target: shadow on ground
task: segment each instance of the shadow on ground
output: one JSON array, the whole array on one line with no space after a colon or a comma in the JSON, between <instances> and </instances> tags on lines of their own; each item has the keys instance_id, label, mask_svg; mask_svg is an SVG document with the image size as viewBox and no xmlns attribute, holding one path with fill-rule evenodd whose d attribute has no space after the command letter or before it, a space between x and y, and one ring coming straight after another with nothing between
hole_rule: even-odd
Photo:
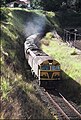
<instances>
[{"instance_id":1,"label":"shadow on ground","mask_svg":"<svg viewBox=\"0 0 81 120\"><path fill-rule=\"evenodd\" d=\"M13 47L14 46L15 46L14 48L10 47L11 48L7 48L10 52L10 54L12 50L15 50L15 55L14 57L10 55L10 56L5 58L6 62L6 65L8 65L8 67L11 67L11 71L13 71L13 79L11 77L10 81L11 83L11 79L12 79L14 84L12 84L12 89L9 93L8 95L8 99L3 99L1 102L1 117L7 119L41 119L39 118L44 119L48 119L52 118L49 116L52 114L48 115L48 110L44 109L44 107L41 102L42 101L37 100L37 98L35 98L35 101L33 97L33 96L36 97L34 91L28 91L24 89L26 88L23 88L23 83L25 87L26 82L27 83L31 83L32 78L31 74L30 67L28 64L26 58L25 60L24 51L24 43L25 39L23 35L20 35L20 36L17 40L15 44L12 40ZM20 81L18 79L15 83L15 77L17 74L22 75L22 81L18 82ZM32 99L31 97L32 94ZM23 81L25 82L22 82Z\"/></svg>"},{"instance_id":2,"label":"shadow on ground","mask_svg":"<svg viewBox=\"0 0 81 120\"><path fill-rule=\"evenodd\" d=\"M48 118L47 115L48 113L47 112L40 103L36 102L36 99L35 102L33 98L32 100L31 98L24 90L23 91L21 87L16 87L8 97L9 101L5 101L5 99L2 103L1 111L5 112L4 113L4 118L9 119L50 119L50 115Z\"/></svg>"},{"instance_id":3,"label":"shadow on ground","mask_svg":"<svg viewBox=\"0 0 81 120\"><path fill-rule=\"evenodd\" d=\"M68 98L67 99L72 101L78 105L81 105L81 85L74 80L70 77L63 71L62 70L62 74L66 77L64 78L68 78L66 79L63 78L59 83L57 87L57 89L66 97L64 98Z\"/></svg>"},{"instance_id":4,"label":"shadow on ground","mask_svg":"<svg viewBox=\"0 0 81 120\"><path fill-rule=\"evenodd\" d=\"M62 74L66 77L64 78L68 78L69 79L64 79L54 86L67 98L67 99L72 101L76 103L77 105L81 105L81 85L74 80L70 77L63 71L62 70ZM22 71L21 72L23 76L23 80L27 81L27 82L33 79L31 73L30 66L28 64L26 58L25 60L24 52L24 48L23 43L21 44L19 44L19 49L17 51L18 60L20 63L20 64ZM17 47L18 49L18 46Z\"/></svg>"},{"instance_id":5,"label":"shadow on ground","mask_svg":"<svg viewBox=\"0 0 81 120\"><path fill-rule=\"evenodd\" d=\"M23 87L16 86L16 84L12 92L12 93L9 94L10 96L8 101L2 101L2 108L1 108L4 113L3 116L8 119L12 117L12 118L16 119L19 118L17 119L21 118L34 119L40 119L39 117L41 116L41 119L45 119L43 118L47 119L47 118L44 113L43 111L42 113L43 108L38 104L34 101L30 99L30 98L27 94L22 88ZM33 79L31 74L30 67L28 64L26 58L25 60L24 51L24 43L25 39L22 35L19 39L18 37L17 43L15 45L16 46L15 49L15 55L14 62L15 60L14 69L15 74L18 73L22 75L22 77L23 81L27 82L31 82L32 78ZM75 81L71 78L65 73L63 71L63 75L64 73L67 79L68 77L68 80L65 80L65 79L61 81L57 84L55 86L66 98L67 99L72 101L78 105L80 105L81 103L81 86ZM14 45L14 43L12 44Z\"/></svg>"}]
</instances>

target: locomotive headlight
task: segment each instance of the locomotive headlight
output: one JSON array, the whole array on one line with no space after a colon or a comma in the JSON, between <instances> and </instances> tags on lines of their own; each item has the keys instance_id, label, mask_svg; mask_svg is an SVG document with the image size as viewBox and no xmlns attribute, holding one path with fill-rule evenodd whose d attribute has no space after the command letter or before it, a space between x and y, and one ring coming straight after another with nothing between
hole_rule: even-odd
<instances>
[{"instance_id":1,"label":"locomotive headlight","mask_svg":"<svg viewBox=\"0 0 81 120\"><path fill-rule=\"evenodd\" d=\"M52 65L52 63L49 63L49 65Z\"/></svg>"}]
</instances>

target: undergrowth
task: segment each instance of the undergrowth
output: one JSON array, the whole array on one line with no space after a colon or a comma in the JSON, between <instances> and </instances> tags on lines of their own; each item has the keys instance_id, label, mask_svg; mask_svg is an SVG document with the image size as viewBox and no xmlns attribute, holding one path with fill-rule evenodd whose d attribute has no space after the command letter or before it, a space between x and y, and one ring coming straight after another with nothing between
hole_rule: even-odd
<instances>
[{"instance_id":1,"label":"undergrowth","mask_svg":"<svg viewBox=\"0 0 81 120\"><path fill-rule=\"evenodd\" d=\"M48 41L50 41L48 47L45 43L41 44L43 45L41 46L44 52L53 57L53 59L57 60L60 63L61 67L61 77L62 75L60 85L59 84L57 89L60 91L61 91L62 94L66 96L66 98L71 100L73 101L81 107L81 52L79 53L78 54L78 50L73 47L70 47L66 44L68 43L65 43L61 40L55 39L57 38L53 38ZM48 39L47 40L45 39L43 37L43 40L45 40L44 42L46 41L47 43Z\"/></svg>"},{"instance_id":2,"label":"undergrowth","mask_svg":"<svg viewBox=\"0 0 81 120\"><path fill-rule=\"evenodd\" d=\"M15 9L5 8L1 8L1 29L1 50L0 62L1 70L0 72L1 76L1 90L0 95L1 93L1 100L3 105L5 99L5 111L3 106L1 113L1 119L6 119L7 114L10 114L10 120L12 117L16 119L17 119L15 115L14 111L14 108L16 112L17 110L15 107L16 105L12 107L13 109L13 110L11 110L7 107L11 105L11 106L15 104L14 102L11 102L9 97L13 92L15 97L13 101L16 99L17 99L17 104L20 105L21 103L21 110L24 111L24 115L27 117L26 115L28 114L28 118L34 119L37 118L49 118L49 119L53 117L49 112L43 105L41 101L35 96L35 90L31 82L32 78L30 70L30 68L28 65L24 55L24 44L25 38L22 32L25 24L25 17L28 18L24 15L26 14L26 10L18 9L18 11L13 10ZM26 103L27 99L29 99L30 102ZM22 113L20 119L23 118ZM29 113L31 107L32 114L31 112ZM12 111L13 111L14 116L12 116ZM36 112L34 111L38 111L38 115ZM24 93L25 95L21 94ZM19 110L18 113L20 112ZM16 13L17 11L17 15ZM19 11L19 15L18 13ZM22 13L22 17L21 15ZM19 18L20 16L20 20ZM19 99L18 97L19 95ZM18 105L17 107L19 107ZM8 113L7 111L8 109ZM9 119L9 116L8 117Z\"/></svg>"},{"instance_id":3,"label":"undergrowth","mask_svg":"<svg viewBox=\"0 0 81 120\"><path fill-rule=\"evenodd\" d=\"M81 59L80 55L78 55L78 54L74 48L71 48L69 47L64 43L60 41L56 40L55 41L53 37L51 42L51 40L50 39L50 43L48 47L43 45L43 50L47 53L52 56L57 60L59 61L61 65L61 69L69 76L75 80L80 84L81 84L81 63L80 59ZM63 78L66 78L66 76L63 76ZM68 76L67 79L69 78Z\"/></svg>"},{"instance_id":4,"label":"undergrowth","mask_svg":"<svg viewBox=\"0 0 81 120\"><path fill-rule=\"evenodd\" d=\"M32 94L33 96L35 91L32 85L30 80L32 76L31 75L30 71L30 67L28 65L24 55L24 48L23 44L26 38L24 37L23 32L24 28L26 28L27 19L29 22L31 17L32 18L33 18L33 14L36 18L40 18L42 14L44 19L48 27L45 26L48 32L50 26L54 27L59 31L61 32L60 22L58 20L59 16L55 13L42 11L29 11L25 9L15 8L9 9L11 8L1 8L1 39L1 54L0 58L1 73L0 71L1 77L1 100L7 99L9 102L8 98L9 94L13 91L14 88L18 87L22 90L20 91L24 91L26 95L29 95L33 102L34 108L37 107L37 109L40 108L40 105L34 105L36 99L33 100L31 96ZM75 59L77 58L76 55L71 55L72 53L75 54L75 50L73 53L73 48L71 52L70 53L68 47L64 45L62 46L63 43L58 43L58 41L55 41L52 37L51 33L50 33L45 36L45 40L41 41L49 47L43 46L44 51L51 55L60 62L62 70L64 71L63 76L65 78L69 79L68 77L69 76L75 80L80 84L81 84L81 61L79 57L79 59ZM41 108L40 114L45 117L43 118L48 118L48 112L45 113L45 116L43 112L42 114L42 110ZM38 24L40 22L38 21L34 23ZM2 112L2 117L4 117L3 113ZM26 37L28 36L25 33ZM67 76L66 75L67 73L69 75ZM46 111L44 110L43 110L44 113ZM32 31L31 35L33 33ZM52 41L50 40L51 38L52 40ZM26 105L25 109L27 107ZM37 118L39 117L38 115ZM45 17L46 15L46 19ZM29 30L28 32L30 32ZM19 95L19 92L18 93ZM35 114L36 116L36 113Z\"/></svg>"}]
</instances>

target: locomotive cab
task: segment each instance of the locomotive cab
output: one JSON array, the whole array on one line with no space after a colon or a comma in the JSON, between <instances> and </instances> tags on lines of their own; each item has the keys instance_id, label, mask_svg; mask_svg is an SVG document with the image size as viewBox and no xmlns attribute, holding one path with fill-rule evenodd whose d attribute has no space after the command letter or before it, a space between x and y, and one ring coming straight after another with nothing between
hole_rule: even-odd
<instances>
[{"instance_id":1,"label":"locomotive cab","mask_svg":"<svg viewBox=\"0 0 81 120\"><path fill-rule=\"evenodd\" d=\"M55 60L47 60L43 62L39 65L39 82L40 86L41 84L46 82L49 83L50 82L51 83L55 81L60 80L60 64Z\"/></svg>"}]
</instances>

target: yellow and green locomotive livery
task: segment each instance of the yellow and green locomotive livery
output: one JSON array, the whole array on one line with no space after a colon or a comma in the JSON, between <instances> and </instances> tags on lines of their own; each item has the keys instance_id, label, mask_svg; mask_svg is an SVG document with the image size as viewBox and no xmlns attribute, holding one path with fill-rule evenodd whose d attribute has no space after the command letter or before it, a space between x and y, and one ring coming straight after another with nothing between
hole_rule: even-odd
<instances>
[{"instance_id":1,"label":"yellow and green locomotive livery","mask_svg":"<svg viewBox=\"0 0 81 120\"><path fill-rule=\"evenodd\" d=\"M40 67L40 79L43 80L60 80L60 65L56 63L57 64L53 64L51 63L45 64L43 63Z\"/></svg>"},{"instance_id":2,"label":"yellow and green locomotive livery","mask_svg":"<svg viewBox=\"0 0 81 120\"><path fill-rule=\"evenodd\" d=\"M44 62L40 64L39 74L40 78L40 80L60 80L60 65L57 61L53 60L48 60L44 61Z\"/></svg>"}]
</instances>

